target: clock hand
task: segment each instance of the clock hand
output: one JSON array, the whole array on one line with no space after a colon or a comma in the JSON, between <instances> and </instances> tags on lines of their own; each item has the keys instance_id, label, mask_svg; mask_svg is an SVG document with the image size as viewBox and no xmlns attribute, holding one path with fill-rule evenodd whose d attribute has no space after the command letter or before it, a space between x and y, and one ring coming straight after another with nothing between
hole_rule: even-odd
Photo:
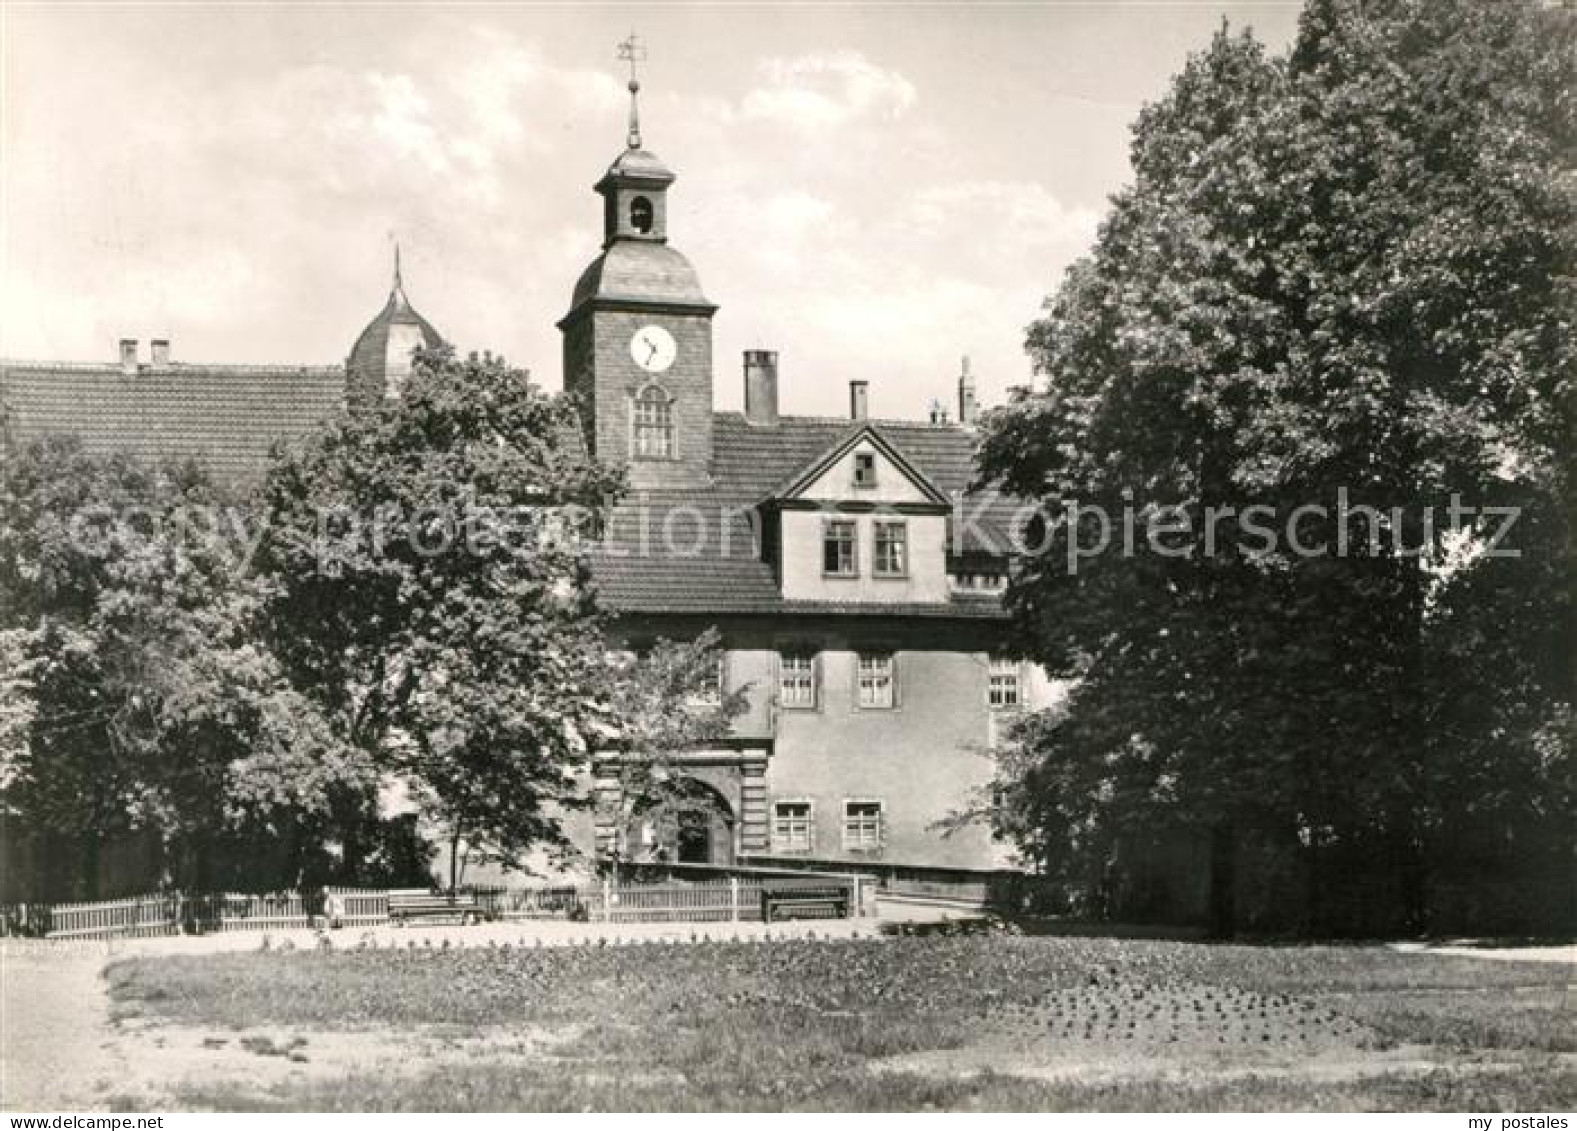
<instances>
[{"instance_id":1,"label":"clock hand","mask_svg":"<svg viewBox=\"0 0 1577 1131\"><path fill-rule=\"evenodd\" d=\"M647 338L643 337L643 341L648 347L648 364L652 361L659 349L658 344Z\"/></svg>"}]
</instances>

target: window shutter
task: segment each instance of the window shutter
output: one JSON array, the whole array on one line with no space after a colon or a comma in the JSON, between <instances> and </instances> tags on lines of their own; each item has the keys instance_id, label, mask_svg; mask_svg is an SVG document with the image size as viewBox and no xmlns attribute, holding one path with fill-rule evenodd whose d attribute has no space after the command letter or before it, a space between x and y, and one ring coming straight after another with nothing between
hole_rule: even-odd
<instances>
[{"instance_id":1,"label":"window shutter","mask_svg":"<svg viewBox=\"0 0 1577 1131\"><path fill-rule=\"evenodd\" d=\"M902 705L902 687L900 655L896 650L891 653L892 705L895 710Z\"/></svg>"}]
</instances>

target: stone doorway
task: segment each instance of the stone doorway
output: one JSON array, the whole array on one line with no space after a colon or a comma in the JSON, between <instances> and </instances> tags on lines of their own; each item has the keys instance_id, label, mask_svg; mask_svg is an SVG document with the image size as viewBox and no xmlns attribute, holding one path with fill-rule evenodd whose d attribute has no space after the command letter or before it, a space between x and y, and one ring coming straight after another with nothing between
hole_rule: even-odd
<instances>
[{"instance_id":1,"label":"stone doorway","mask_svg":"<svg viewBox=\"0 0 1577 1131\"><path fill-rule=\"evenodd\" d=\"M708 813L684 812L679 815L677 835L676 856L679 863L715 863L713 856L713 820Z\"/></svg>"},{"instance_id":2,"label":"stone doorway","mask_svg":"<svg viewBox=\"0 0 1577 1131\"><path fill-rule=\"evenodd\" d=\"M636 805L627 829L627 858L635 862L672 862L706 864L732 864L735 858L735 815L727 800L714 787L693 779L680 777L664 783Z\"/></svg>"}]
</instances>

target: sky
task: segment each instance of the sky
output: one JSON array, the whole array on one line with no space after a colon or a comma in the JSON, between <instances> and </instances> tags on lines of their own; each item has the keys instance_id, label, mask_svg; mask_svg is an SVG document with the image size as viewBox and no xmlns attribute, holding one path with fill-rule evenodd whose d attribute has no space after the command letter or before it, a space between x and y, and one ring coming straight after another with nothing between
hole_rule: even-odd
<instances>
[{"instance_id":1,"label":"sky","mask_svg":"<svg viewBox=\"0 0 1577 1131\"><path fill-rule=\"evenodd\" d=\"M1280 48L1295 31L1297 4L1178 3L961 5L101 4L28 5L0 2L0 252L0 357L108 362L120 337L170 337L175 361L336 364L386 299L397 238L409 299L458 348L500 352L548 389L560 387L559 319L579 273L600 251L600 203L590 188L625 144L628 75L614 49L633 28L648 46L640 105L645 144L679 174L669 194L669 243L692 260L713 303L717 407L742 403L741 351L777 349L785 413L844 414L850 379L870 380L872 415L923 418L933 397L952 407L961 356L969 355L986 405L1032 378L1023 333L1070 263L1088 251L1111 194L1127 182L1130 123L1225 19Z\"/></svg>"}]
</instances>

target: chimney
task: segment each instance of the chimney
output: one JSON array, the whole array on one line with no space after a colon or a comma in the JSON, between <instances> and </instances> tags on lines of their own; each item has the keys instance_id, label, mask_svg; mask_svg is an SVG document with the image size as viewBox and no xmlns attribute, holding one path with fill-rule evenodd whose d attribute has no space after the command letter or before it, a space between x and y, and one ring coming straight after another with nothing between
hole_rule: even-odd
<instances>
[{"instance_id":1,"label":"chimney","mask_svg":"<svg viewBox=\"0 0 1577 1131\"><path fill-rule=\"evenodd\" d=\"M753 425L776 425L778 421L778 356L775 351L761 350L746 350L743 355L744 377L744 413L747 422Z\"/></svg>"},{"instance_id":2,"label":"chimney","mask_svg":"<svg viewBox=\"0 0 1577 1131\"><path fill-rule=\"evenodd\" d=\"M869 382L865 380L850 380L850 418L857 421L866 420L868 416L868 388Z\"/></svg>"},{"instance_id":3,"label":"chimney","mask_svg":"<svg viewBox=\"0 0 1577 1131\"><path fill-rule=\"evenodd\" d=\"M151 354L151 364L155 367L167 367L170 363L170 343L168 339L158 338L150 340Z\"/></svg>"},{"instance_id":4,"label":"chimney","mask_svg":"<svg viewBox=\"0 0 1577 1131\"><path fill-rule=\"evenodd\" d=\"M975 382L970 370L970 362L968 356L963 356L962 361L962 371L958 381L958 410L959 422L966 427L974 427L977 419L977 406Z\"/></svg>"},{"instance_id":5,"label":"chimney","mask_svg":"<svg viewBox=\"0 0 1577 1131\"><path fill-rule=\"evenodd\" d=\"M138 340L122 338L119 343L120 363L122 373L129 376L136 375L138 368Z\"/></svg>"}]
</instances>

